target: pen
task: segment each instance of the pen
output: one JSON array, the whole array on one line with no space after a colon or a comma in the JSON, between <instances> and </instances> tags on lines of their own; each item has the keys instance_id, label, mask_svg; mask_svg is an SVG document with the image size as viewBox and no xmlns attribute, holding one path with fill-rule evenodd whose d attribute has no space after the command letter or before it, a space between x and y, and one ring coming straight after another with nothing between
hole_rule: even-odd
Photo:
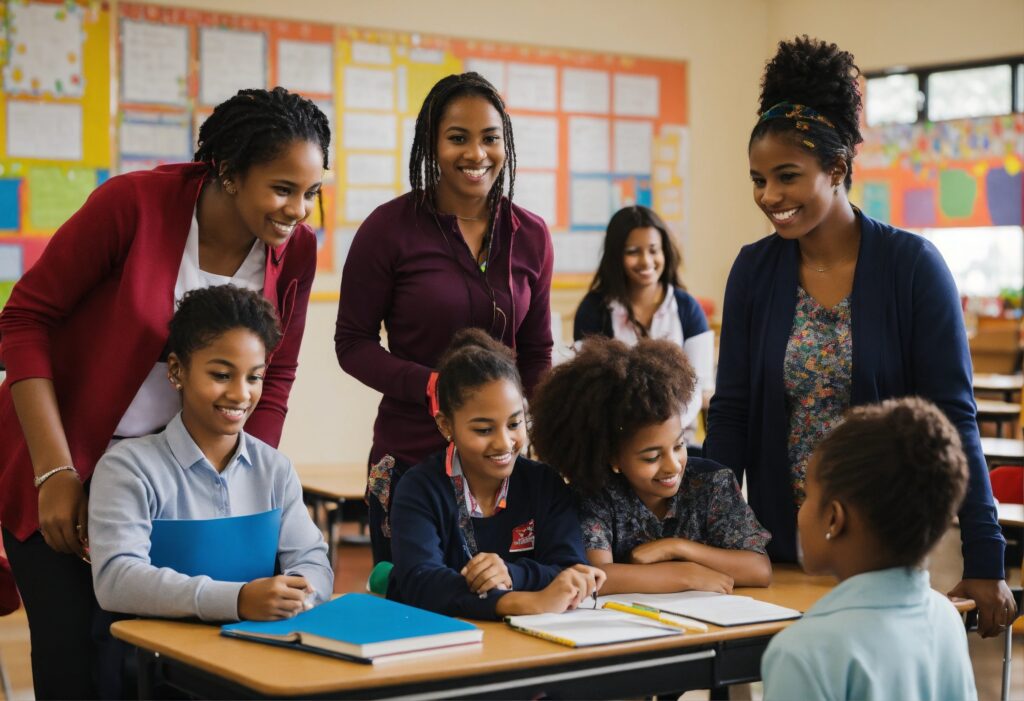
<instances>
[{"instance_id":1,"label":"pen","mask_svg":"<svg viewBox=\"0 0 1024 701\"><path fill-rule=\"evenodd\" d=\"M707 626L699 622L675 616L663 616L658 610L611 601L604 604L604 608L618 611L651 619L663 624L693 632L707 632Z\"/></svg>"},{"instance_id":2,"label":"pen","mask_svg":"<svg viewBox=\"0 0 1024 701\"><path fill-rule=\"evenodd\" d=\"M467 542L464 536L460 535L460 538L464 553L467 559L467 565L470 560L472 560L473 556L470 550ZM478 599L485 599L487 596L487 592L478 592Z\"/></svg>"}]
</instances>

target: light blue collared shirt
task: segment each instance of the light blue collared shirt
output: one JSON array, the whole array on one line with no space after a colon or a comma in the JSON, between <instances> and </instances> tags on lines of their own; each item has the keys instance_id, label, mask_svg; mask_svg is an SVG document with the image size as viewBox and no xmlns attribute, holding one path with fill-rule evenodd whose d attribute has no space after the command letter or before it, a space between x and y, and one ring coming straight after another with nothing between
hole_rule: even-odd
<instances>
[{"instance_id":1,"label":"light blue collared shirt","mask_svg":"<svg viewBox=\"0 0 1024 701\"><path fill-rule=\"evenodd\" d=\"M800 699L886 699L977 700L977 696L963 621L949 600L930 586L927 571L900 567L861 574L845 580L808 610L803 618L775 636L766 651L761 664L765 701Z\"/></svg>"},{"instance_id":2,"label":"light blue collared shirt","mask_svg":"<svg viewBox=\"0 0 1024 701\"><path fill-rule=\"evenodd\" d=\"M161 433L120 441L100 459L91 480L89 507L89 537L95 593L102 609L147 616L172 617L198 617L204 620L238 620L237 601L243 583L215 581L206 576L189 576L150 564L150 538L153 519L206 519L255 514L278 508L282 510L277 562L283 574L304 576L314 590L317 605L331 598L334 575L327 558L327 547L318 528L314 525L303 502L300 482L289 460L280 452L243 431L237 448L226 468L219 474L203 454L182 423L180 412Z\"/></svg>"}]
</instances>

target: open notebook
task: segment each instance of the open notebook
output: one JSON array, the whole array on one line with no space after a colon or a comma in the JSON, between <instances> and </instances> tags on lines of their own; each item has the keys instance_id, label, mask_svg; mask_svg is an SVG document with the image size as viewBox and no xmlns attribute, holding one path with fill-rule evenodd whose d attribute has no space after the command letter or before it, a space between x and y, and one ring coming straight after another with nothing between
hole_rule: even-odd
<instances>
[{"instance_id":1,"label":"open notebook","mask_svg":"<svg viewBox=\"0 0 1024 701\"><path fill-rule=\"evenodd\" d=\"M628 604L637 604L666 613L693 619L722 627L795 619L803 616L800 611L761 601L745 596L720 594L711 592L690 591L681 593L659 594L619 594L598 598L599 605L612 601Z\"/></svg>"},{"instance_id":2,"label":"open notebook","mask_svg":"<svg viewBox=\"0 0 1024 701\"><path fill-rule=\"evenodd\" d=\"M611 610L581 608L563 613L513 616L506 617L506 623L516 631L571 647L581 647L679 635L683 633L682 629L663 625L655 621Z\"/></svg>"}]
</instances>

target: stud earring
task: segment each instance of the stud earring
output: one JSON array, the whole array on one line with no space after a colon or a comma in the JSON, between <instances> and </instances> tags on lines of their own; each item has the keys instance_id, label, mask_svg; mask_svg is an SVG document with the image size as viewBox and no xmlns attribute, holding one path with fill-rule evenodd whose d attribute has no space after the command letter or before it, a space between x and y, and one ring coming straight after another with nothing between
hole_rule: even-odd
<instances>
[{"instance_id":1,"label":"stud earring","mask_svg":"<svg viewBox=\"0 0 1024 701\"><path fill-rule=\"evenodd\" d=\"M831 531L827 532L826 531L825 538L827 540L831 540L832 536L832 535Z\"/></svg>"},{"instance_id":2,"label":"stud earring","mask_svg":"<svg viewBox=\"0 0 1024 701\"><path fill-rule=\"evenodd\" d=\"M450 435L448 435L445 437L447 442L452 442L452 436Z\"/></svg>"},{"instance_id":3,"label":"stud earring","mask_svg":"<svg viewBox=\"0 0 1024 701\"><path fill-rule=\"evenodd\" d=\"M614 474L620 474L620 472L619 468L613 466L611 469Z\"/></svg>"},{"instance_id":4,"label":"stud earring","mask_svg":"<svg viewBox=\"0 0 1024 701\"><path fill-rule=\"evenodd\" d=\"M225 190L229 195L233 195L237 194L237 190L235 186L227 179L223 179L223 186Z\"/></svg>"}]
</instances>

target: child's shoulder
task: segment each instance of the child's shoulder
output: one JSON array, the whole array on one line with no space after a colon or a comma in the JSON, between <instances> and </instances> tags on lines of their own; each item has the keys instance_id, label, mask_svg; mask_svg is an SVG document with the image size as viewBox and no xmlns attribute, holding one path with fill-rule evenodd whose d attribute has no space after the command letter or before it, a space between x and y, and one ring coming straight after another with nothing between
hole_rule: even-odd
<instances>
[{"instance_id":1,"label":"child's shoulder","mask_svg":"<svg viewBox=\"0 0 1024 701\"><path fill-rule=\"evenodd\" d=\"M112 469L122 470L126 468L135 470L140 473L145 473L148 467L152 466L157 462L152 458L167 452L167 444L162 432L143 436L122 439L108 449L99 460L96 467L97 472Z\"/></svg>"},{"instance_id":2,"label":"child's shoulder","mask_svg":"<svg viewBox=\"0 0 1024 701\"><path fill-rule=\"evenodd\" d=\"M721 464L709 459L697 457L690 457L687 461L684 474L684 480L693 488L705 487L714 488L732 487L735 483L735 475L731 469Z\"/></svg>"}]
</instances>

